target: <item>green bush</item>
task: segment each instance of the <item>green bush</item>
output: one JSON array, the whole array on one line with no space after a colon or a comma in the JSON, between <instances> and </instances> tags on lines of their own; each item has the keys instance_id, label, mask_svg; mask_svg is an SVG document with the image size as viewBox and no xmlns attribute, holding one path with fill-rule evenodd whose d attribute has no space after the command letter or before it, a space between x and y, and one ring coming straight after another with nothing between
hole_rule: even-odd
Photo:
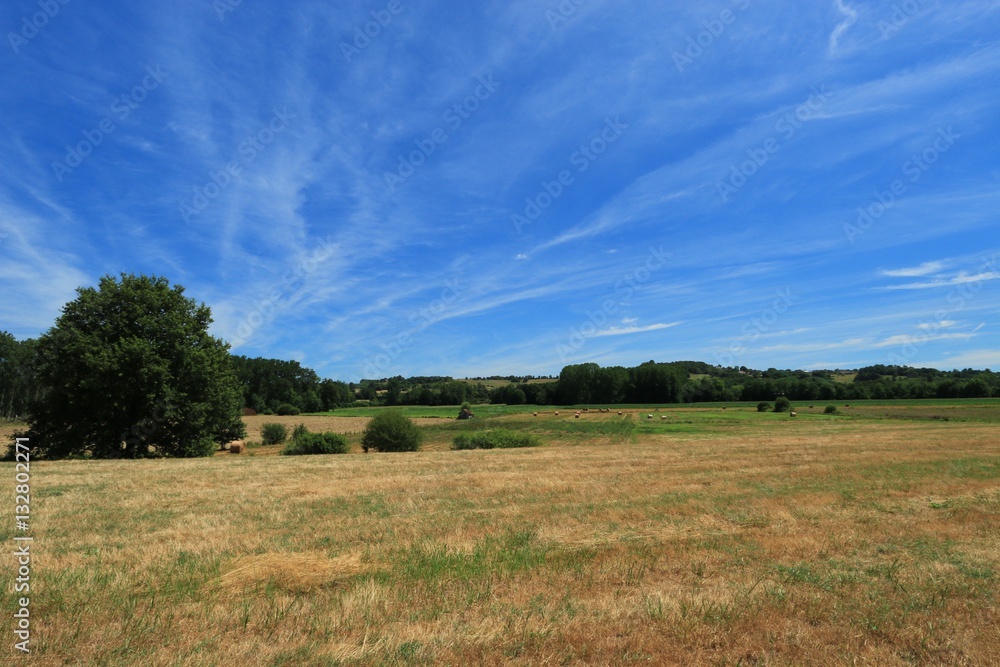
<instances>
[{"instance_id":1,"label":"green bush","mask_svg":"<svg viewBox=\"0 0 1000 667\"><path fill-rule=\"evenodd\" d=\"M266 423L262 425L261 433L263 444L267 445L271 445L283 443L287 436L287 429L285 425L277 423Z\"/></svg>"},{"instance_id":2,"label":"green bush","mask_svg":"<svg viewBox=\"0 0 1000 667\"><path fill-rule=\"evenodd\" d=\"M791 406L790 402L788 398L784 396L779 396L775 401L773 411L777 413L784 412L788 412L791 410Z\"/></svg>"},{"instance_id":3,"label":"green bush","mask_svg":"<svg viewBox=\"0 0 1000 667\"><path fill-rule=\"evenodd\" d=\"M309 432L305 425L300 423L293 430L291 438L291 442L294 443L301 437L309 433Z\"/></svg>"},{"instance_id":4,"label":"green bush","mask_svg":"<svg viewBox=\"0 0 1000 667\"><path fill-rule=\"evenodd\" d=\"M279 406L276 411L278 415L283 416L292 416L300 414L300 410L293 405L285 403Z\"/></svg>"},{"instance_id":5,"label":"green bush","mask_svg":"<svg viewBox=\"0 0 1000 667\"><path fill-rule=\"evenodd\" d=\"M757 412L768 412L771 408L770 404L766 402L761 402L757 404Z\"/></svg>"},{"instance_id":6,"label":"green bush","mask_svg":"<svg viewBox=\"0 0 1000 667\"><path fill-rule=\"evenodd\" d=\"M417 451L420 447L423 435L413 422L397 410L386 410L376 414L365 428L362 439L362 447L366 453L371 449L383 452Z\"/></svg>"},{"instance_id":7,"label":"green bush","mask_svg":"<svg viewBox=\"0 0 1000 667\"><path fill-rule=\"evenodd\" d=\"M824 410L824 414L836 414L838 411L837 407L834 405L827 405Z\"/></svg>"},{"instance_id":8,"label":"green bush","mask_svg":"<svg viewBox=\"0 0 1000 667\"><path fill-rule=\"evenodd\" d=\"M480 449L537 447L541 445L541 441L534 435L517 433L503 429L494 430L460 435L455 438L452 445L452 450L467 450Z\"/></svg>"},{"instance_id":9,"label":"green bush","mask_svg":"<svg viewBox=\"0 0 1000 667\"><path fill-rule=\"evenodd\" d=\"M331 454L343 454L348 452L348 446L346 439L341 435L333 432L313 433L305 431L303 426L301 433L297 427L298 436L282 451L282 455L308 455Z\"/></svg>"}]
</instances>

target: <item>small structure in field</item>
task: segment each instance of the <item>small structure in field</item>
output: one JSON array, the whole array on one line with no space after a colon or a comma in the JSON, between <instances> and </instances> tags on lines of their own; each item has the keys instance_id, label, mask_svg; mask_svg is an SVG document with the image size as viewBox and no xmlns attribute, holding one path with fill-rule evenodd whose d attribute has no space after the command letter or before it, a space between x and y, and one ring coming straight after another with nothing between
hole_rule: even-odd
<instances>
[{"instance_id":1,"label":"small structure in field","mask_svg":"<svg viewBox=\"0 0 1000 667\"><path fill-rule=\"evenodd\" d=\"M467 420L475 417L471 409L464 406L460 411L460 412L457 418L459 420Z\"/></svg>"}]
</instances>

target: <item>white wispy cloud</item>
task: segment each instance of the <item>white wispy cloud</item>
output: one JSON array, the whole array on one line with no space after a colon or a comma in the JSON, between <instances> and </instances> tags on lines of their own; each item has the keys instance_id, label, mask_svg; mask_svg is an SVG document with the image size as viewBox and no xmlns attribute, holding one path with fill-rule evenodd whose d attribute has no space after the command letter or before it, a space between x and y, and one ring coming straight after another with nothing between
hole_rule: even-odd
<instances>
[{"instance_id":1,"label":"white wispy cloud","mask_svg":"<svg viewBox=\"0 0 1000 667\"><path fill-rule=\"evenodd\" d=\"M921 323L916 326L920 329L927 330L935 330L954 327L958 324L956 321L950 320L940 320L942 321L931 323Z\"/></svg>"},{"instance_id":2,"label":"white wispy cloud","mask_svg":"<svg viewBox=\"0 0 1000 667\"><path fill-rule=\"evenodd\" d=\"M882 271L882 275L892 277L920 277L941 272L947 264L943 261L932 261L926 262L916 267Z\"/></svg>"},{"instance_id":3,"label":"white wispy cloud","mask_svg":"<svg viewBox=\"0 0 1000 667\"><path fill-rule=\"evenodd\" d=\"M910 290L931 289L956 286L989 281L1000 279L1000 272L989 271L971 275L964 273L954 277L946 279L935 280L930 282L908 283L907 284L886 286L885 289L890 290Z\"/></svg>"},{"instance_id":4,"label":"white wispy cloud","mask_svg":"<svg viewBox=\"0 0 1000 667\"><path fill-rule=\"evenodd\" d=\"M618 327L612 327L608 329L600 331L594 337L602 337L628 335L668 329L681 325L683 322L674 322L672 323L660 323L644 326Z\"/></svg>"},{"instance_id":5,"label":"white wispy cloud","mask_svg":"<svg viewBox=\"0 0 1000 667\"><path fill-rule=\"evenodd\" d=\"M847 5L841 0L835 0L836 9L846 18L837 25L829 37L828 48L829 55L837 55L839 51L839 41L843 34L853 25L857 22L859 15L858 11Z\"/></svg>"},{"instance_id":6,"label":"white wispy cloud","mask_svg":"<svg viewBox=\"0 0 1000 667\"><path fill-rule=\"evenodd\" d=\"M901 347L914 344L916 342L923 344L937 341L952 340L969 340L975 336L975 333L961 333L927 334L922 333L913 335L895 335L876 342L872 344L872 348Z\"/></svg>"}]
</instances>

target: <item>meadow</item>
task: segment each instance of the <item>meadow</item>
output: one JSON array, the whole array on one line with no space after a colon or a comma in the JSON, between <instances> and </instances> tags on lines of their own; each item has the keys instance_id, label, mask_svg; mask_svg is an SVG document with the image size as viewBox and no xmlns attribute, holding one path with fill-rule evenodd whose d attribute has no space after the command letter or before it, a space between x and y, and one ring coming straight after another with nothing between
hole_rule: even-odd
<instances>
[{"instance_id":1,"label":"meadow","mask_svg":"<svg viewBox=\"0 0 1000 667\"><path fill-rule=\"evenodd\" d=\"M457 408L406 408L427 436L423 451L409 454L361 454L360 433L372 409L347 410L321 415L246 418L251 436L268 420L346 432L352 453L317 457L280 457L276 446L196 460L40 462L32 466L32 655L18 656L9 629L0 656L13 665L464 665L473 664L854 665L1000 665L1000 401L860 402L825 416L822 403L796 407L797 415L758 413L753 405L635 406L575 414L576 409L478 406L476 420L457 422ZM531 450L450 451L450 442L459 433L497 427L535 434L545 445ZM3 463L1 497L14 506L14 464ZM6 586L0 617L12 629L15 597ZM0 559L5 581L11 581L16 562L10 555ZM9 547L16 532L6 520L0 538Z\"/></svg>"}]
</instances>

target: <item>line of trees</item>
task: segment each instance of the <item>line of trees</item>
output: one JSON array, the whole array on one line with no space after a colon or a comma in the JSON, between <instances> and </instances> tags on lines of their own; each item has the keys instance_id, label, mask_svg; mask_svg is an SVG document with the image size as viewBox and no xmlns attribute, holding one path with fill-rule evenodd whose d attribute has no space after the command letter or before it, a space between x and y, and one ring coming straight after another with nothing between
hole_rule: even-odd
<instances>
[{"instance_id":1,"label":"line of trees","mask_svg":"<svg viewBox=\"0 0 1000 667\"><path fill-rule=\"evenodd\" d=\"M289 405L302 412L317 412L358 405L425 405L430 406L470 404L546 405L674 403L771 401L782 395L794 401L843 401L875 399L977 398L1000 397L1000 373L971 369L951 371L877 364L857 370L852 381L849 371L754 370L744 367L720 367L693 361L643 363L636 367L602 367L594 363L567 365L553 381L527 376L496 378L510 383L493 388L482 381L460 381L446 376L396 377L350 383L320 378L315 371L297 362L231 355L244 407L266 415ZM32 401L39 398L35 359L39 340L17 341L10 333L0 331L0 419L24 418Z\"/></svg>"},{"instance_id":2,"label":"line of trees","mask_svg":"<svg viewBox=\"0 0 1000 667\"><path fill-rule=\"evenodd\" d=\"M242 392L245 407L259 413L269 413L278 412L280 407L289 405L301 412L320 412L351 405L357 400L354 387L346 383L320 378L314 370L301 366L300 362L240 356L233 356L232 360Z\"/></svg>"},{"instance_id":3,"label":"line of trees","mask_svg":"<svg viewBox=\"0 0 1000 667\"><path fill-rule=\"evenodd\" d=\"M553 381L525 376L492 378L510 383L492 387L484 381L461 381L446 376L396 377L350 383L320 378L315 371L297 362L235 355L230 358L241 390L243 406L263 415L276 412L285 405L302 412L318 412L359 405L425 405L430 406L471 404L544 405L740 402L771 401L782 395L794 401L843 401L875 399L977 398L1000 397L1000 373L970 369L950 371L878 364L853 371L754 370L744 367L720 367L693 361L665 362L649 361L635 367L602 367L595 363L568 365ZM39 390L34 362L38 340L17 341L10 333L0 331L0 418L11 419L25 416L32 401L37 400Z\"/></svg>"},{"instance_id":4,"label":"line of trees","mask_svg":"<svg viewBox=\"0 0 1000 667\"><path fill-rule=\"evenodd\" d=\"M391 378L376 380L362 380L358 387L358 399L374 404L380 404L392 406L403 405L424 405L428 406L451 405L460 405L464 403L484 403L489 401L491 397L490 390L484 383L461 381L445 376L404 378L399 375Z\"/></svg>"},{"instance_id":5,"label":"line of trees","mask_svg":"<svg viewBox=\"0 0 1000 667\"><path fill-rule=\"evenodd\" d=\"M29 404L38 396L38 386L34 378L34 367L32 363L37 344L36 340L17 341L12 334L0 331L0 418L11 419L27 414Z\"/></svg>"},{"instance_id":6,"label":"line of trees","mask_svg":"<svg viewBox=\"0 0 1000 667\"><path fill-rule=\"evenodd\" d=\"M861 368L852 379L849 371L752 370L745 367L721 367L690 361L659 363L651 361L634 368L611 367L602 368L595 364L579 364L564 368L551 395L556 398L550 402L563 405L590 403L682 403L740 401L770 401L781 395L797 401L946 398L977 398L1000 397L1000 374L972 369L941 371L936 369L878 365Z\"/></svg>"}]
</instances>

